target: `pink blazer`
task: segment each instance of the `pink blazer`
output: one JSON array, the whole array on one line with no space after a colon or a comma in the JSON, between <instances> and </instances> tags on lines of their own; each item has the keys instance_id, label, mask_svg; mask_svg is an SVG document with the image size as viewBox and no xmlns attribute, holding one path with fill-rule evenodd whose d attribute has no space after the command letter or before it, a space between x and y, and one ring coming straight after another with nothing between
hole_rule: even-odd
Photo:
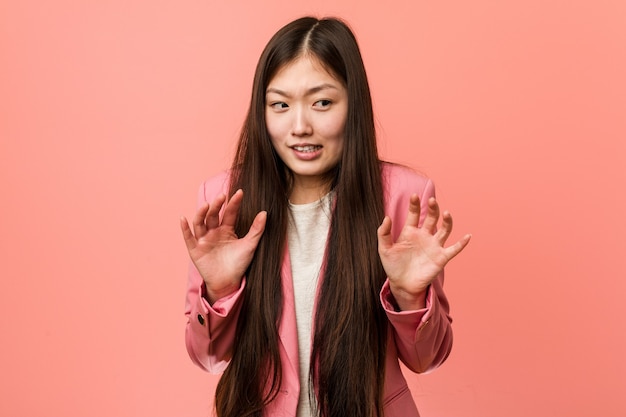
<instances>
[{"instance_id":1,"label":"pink blazer","mask_svg":"<svg viewBox=\"0 0 626 417\"><path fill-rule=\"evenodd\" d=\"M421 373L434 369L445 361L452 347L452 333L448 302L442 288L443 273L430 286L427 296L427 306L423 310L396 312L393 306L393 297L386 281L381 290L380 299L389 320L384 397L385 417L418 417L419 414L399 365L399 359L412 371ZM211 306L202 296L203 280L192 263L189 272L185 308L185 314L188 319L185 336L187 350L193 362L203 369L213 373L221 373L226 367L230 359L242 292L245 287L245 279L236 293L218 300ZM287 251L282 266L283 313L279 327L281 359L283 363L283 378L279 395L268 407L265 415L292 417L296 415L300 387L299 380L298 347L290 259ZM383 168L386 214L392 218L394 240L398 236L405 221L411 193L417 193L424 202L434 194L434 186L430 180L405 167L384 163ZM210 202L220 193L228 193L229 174L225 172L203 183L199 193L199 203ZM428 206L422 204L421 222Z\"/></svg>"}]
</instances>

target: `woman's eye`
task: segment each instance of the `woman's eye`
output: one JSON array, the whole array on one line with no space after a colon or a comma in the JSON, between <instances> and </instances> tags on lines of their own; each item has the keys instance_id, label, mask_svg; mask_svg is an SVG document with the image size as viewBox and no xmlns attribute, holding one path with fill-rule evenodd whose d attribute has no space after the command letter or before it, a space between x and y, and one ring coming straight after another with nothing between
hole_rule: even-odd
<instances>
[{"instance_id":1,"label":"woman's eye","mask_svg":"<svg viewBox=\"0 0 626 417\"><path fill-rule=\"evenodd\" d=\"M286 103L282 102L275 102L270 104L270 107L275 110L283 110L288 108L289 107Z\"/></svg>"},{"instance_id":2,"label":"woman's eye","mask_svg":"<svg viewBox=\"0 0 626 417\"><path fill-rule=\"evenodd\" d=\"M330 106L332 102L331 101L326 99L321 99L323 100L319 100L314 103L314 106L320 108L326 108Z\"/></svg>"}]
</instances>

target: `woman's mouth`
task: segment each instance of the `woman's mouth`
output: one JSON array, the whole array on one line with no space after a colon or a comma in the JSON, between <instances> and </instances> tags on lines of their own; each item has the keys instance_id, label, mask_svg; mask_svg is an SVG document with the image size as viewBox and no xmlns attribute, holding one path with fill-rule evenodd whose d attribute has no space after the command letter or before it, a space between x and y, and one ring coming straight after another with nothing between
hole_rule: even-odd
<instances>
[{"instance_id":1,"label":"woman's mouth","mask_svg":"<svg viewBox=\"0 0 626 417\"><path fill-rule=\"evenodd\" d=\"M307 153L314 152L322 148L322 146L316 145L305 145L303 146L298 145L291 147L295 150L299 152Z\"/></svg>"}]
</instances>

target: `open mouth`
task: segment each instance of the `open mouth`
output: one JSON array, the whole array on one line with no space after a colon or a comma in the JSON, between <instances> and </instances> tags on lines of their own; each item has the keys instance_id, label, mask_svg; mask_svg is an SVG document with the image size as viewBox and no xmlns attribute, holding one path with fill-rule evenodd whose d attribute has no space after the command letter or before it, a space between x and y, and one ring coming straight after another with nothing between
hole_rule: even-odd
<instances>
[{"instance_id":1,"label":"open mouth","mask_svg":"<svg viewBox=\"0 0 626 417\"><path fill-rule=\"evenodd\" d=\"M316 145L307 145L305 146L293 146L292 148L297 151L300 152L308 153L309 152L314 152L322 148L322 146Z\"/></svg>"}]
</instances>

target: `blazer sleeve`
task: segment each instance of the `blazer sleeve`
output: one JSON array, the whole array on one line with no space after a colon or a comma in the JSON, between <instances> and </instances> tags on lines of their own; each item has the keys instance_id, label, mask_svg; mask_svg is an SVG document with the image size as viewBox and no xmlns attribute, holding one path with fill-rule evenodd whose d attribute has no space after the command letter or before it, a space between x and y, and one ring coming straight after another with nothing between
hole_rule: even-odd
<instances>
[{"instance_id":1,"label":"blazer sleeve","mask_svg":"<svg viewBox=\"0 0 626 417\"><path fill-rule=\"evenodd\" d=\"M453 336L451 324L452 320L449 314L449 304L443 289L444 275L443 271L429 286L426 296L426 307L420 310L410 311L397 311L397 305L390 290L388 279L384 284L380 294L380 299L392 328L394 338L400 360L410 369L415 372L422 373L434 369L443 363L449 355L452 347ZM411 194L416 192L420 193L420 201L424 202L435 195L435 190L432 181L413 173L407 182L407 175L397 175L393 178L389 178L388 182L394 182L387 197L387 214L392 217L395 239L404 224ZM421 204L420 225L423 221L427 211L427 204Z\"/></svg>"},{"instance_id":2,"label":"blazer sleeve","mask_svg":"<svg viewBox=\"0 0 626 417\"><path fill-rule=\"evenodd\" d=\"M222 373L230 361L238 316L240 311L242 295L245 287L245 278L237 292L216 301L211 306L205 296L206 292L204 281L191 261L189 265L185 306L185 315L187 319L185 338L187 352L194 363L203 369L213 373ZM225 173L202 184L198 194L198 206L212 200L221 192L228 193L228 178Z\"/></svg>"}]
</instances>

